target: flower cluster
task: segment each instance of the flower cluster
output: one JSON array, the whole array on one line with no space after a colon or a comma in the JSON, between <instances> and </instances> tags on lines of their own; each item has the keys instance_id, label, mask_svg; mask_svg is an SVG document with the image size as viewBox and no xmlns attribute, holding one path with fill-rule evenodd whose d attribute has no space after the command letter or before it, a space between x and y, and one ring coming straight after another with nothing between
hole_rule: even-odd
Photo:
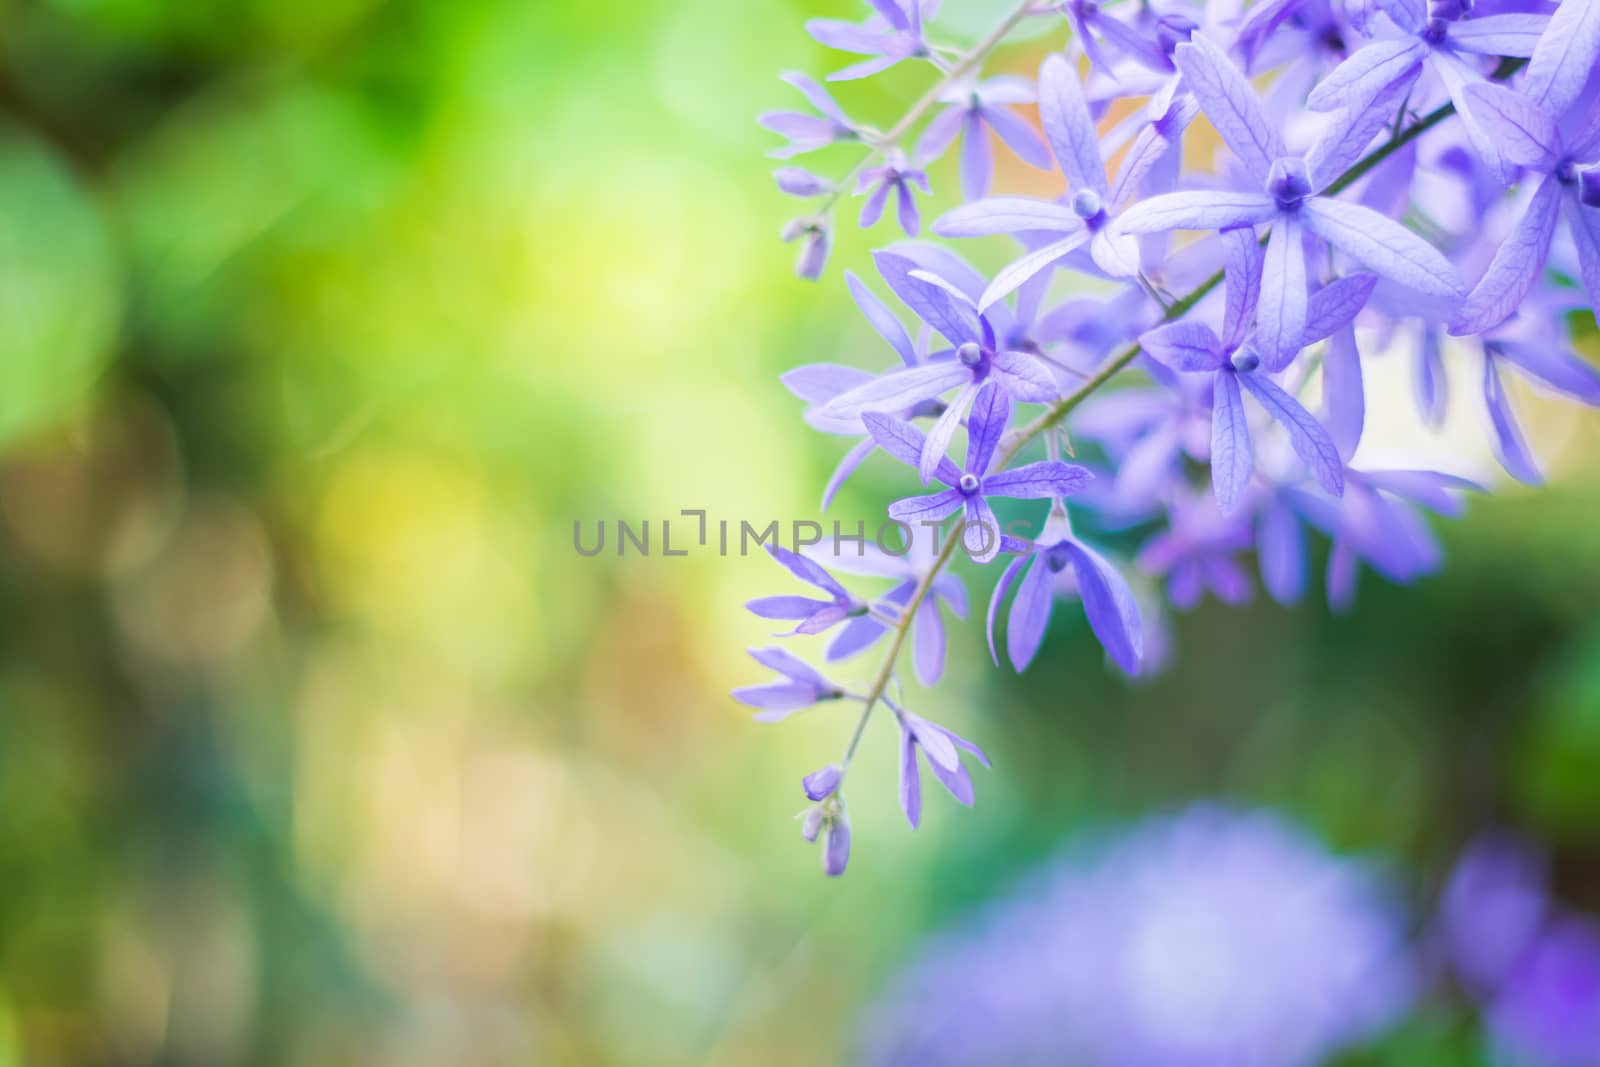
<instances>
[{"instance_id":1,"label":"flower cluster","mask_svg":"<svg viewBox=\"0 0 1600 1067\"><path fill-rule=\"evenodd\" d=\"M906 813L917 822L916 748L959 800L972 800L955 737L888 700L904 638L915 629L915 671L926 684L940 675L946 645L939 606L966 611L946 568L958 549L996 573L987 621L992 652L1005 598L1007 659L1020 671L1038 654L1056 598L1077 598L1112 663L1131 675L1152 669L1165 610L1252 595L1251 558L1269 595L1292 602L1310 585L1307 530L1329 538L1325 594L1336 607L1351 602L1361 565L1402 583L1436 570L1442 557L1426 514L1457 516L1473 483L1440 472L1356 466L1367 404L1362 362L1399 339L1415 344L1417 418L1436 425L1450 404L1479 402L1447 395L1445 357L1473 361L1495 453L1510 476L1531 484L1542 476L1505 387L1508 373L1583 404L1600 405L1600 375L1573 351L1572 332L1600 302L1600 0L1260 0L1247 4L1026 1L969 51L941 44L935 0L873 0L865 22L812 21L815 40L857 57L830 80L859 79L907 62L930 69L930 89L887 130L854 119L817 80L785 74L810 109L764 114L785 158L843 144L856 162L836 179L789 164L776 173L780 189L811 204L785 233L802 244L800 275L824 274L840 201L863 196L860 225L877 226L890 204L907 239L919 234L932 165L958 144L960 203L930 221L932 240L897 240L873 254L877 282L845 272L856 305L897 360L806 364L784 376L812 428L853 441L822 496L824 509L855 470L879 449L905 464L929 491L893 502L886 513L920 537L944 522L956 527L919 554L871 569L900 583L874 600L850 592L816 558L774 553L825 598L769 597L750 606L807 634L842 627L826 655L841 662L888 638L882 664L858 693L782 660L784 711L803 692L860 705L861 718L807 825L848 841L842 786L872 710L887 706L906 737ZM1011 31L1032 19L1058 22L1061 34L1033 78L982 69ZM1053 200L996 193L996 148L1063 181ZM1035 501L1047 517L1036 539L1000 529L992 499ZM1007 241L1010 262L989 278L966 262L956 243ZM1122 553L1091 545L1073 530L1116 530ZM1066 434L1093 450L1081 465L1060 458ZM833 843L824 866L837 874L846 849ZM772 711L771 687L742 695ZM964 427L965 462L950 456Z\"/></svg>"}]
</instances>

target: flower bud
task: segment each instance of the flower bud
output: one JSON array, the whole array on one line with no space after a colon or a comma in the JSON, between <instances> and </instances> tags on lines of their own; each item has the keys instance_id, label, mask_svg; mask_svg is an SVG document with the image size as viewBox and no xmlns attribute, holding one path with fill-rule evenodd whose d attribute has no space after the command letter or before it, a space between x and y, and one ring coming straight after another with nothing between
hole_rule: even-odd
<instances>
[{"instance_id":1,"label":"flower bud","mask_svg":"<svg viewBox=\"0 0 1600 1067\"><path fill-rule=\"evenodd\" d=\"M773 176L780 190L786 194L798 197L811 197L824 195L832 191L832 186L827 181L803 168L797 167L784 167L775 171Z\"/></svg>"},{"instance_id":2,"label":"flower bud","mask_svg":"<svg viewBox=\"0 0 1600 1067\"><path fill-rule=\"evenodd\" d=\"M848 816L841 810L829 821L823 847L823 870L827 876L836 877L844 873L848 862L851 845L851 831Z\"/></svg>"},{"instance_id":3,"label":"flower bud","mask_svg":"<svg viewBox=\"0 0 1600 1067\"><path fill-rule=\"evenodd\" d=\"M837 764L830 764L802 778L803 788L808 798L813 801L821 801L833 793L837 789L842 777L842 768Z\"/></svg>"},{"instance_id":4,"label":"flower bud","mask_svg":"<svg viewBox=\"0 0 1600 1067\"><path fill-rule=\"evenodd\" d=\"M1600 166L1586 168L1580 172L1579 178L1580 186L1580 198L1583 204L1592 208L1600 208Z\"/></svg>"},{"instance_id":5,"label":"flower bud","mask_svg":"<svg viewBox=\"0 0 1600 1067\"><path fill-rule=\"evenodd\" d=\"M805 812L801 823L802 835L807 842L815 842L820 834L824 820L823 808L819 805L810 808Z\"/></svg>"}]
</instances>

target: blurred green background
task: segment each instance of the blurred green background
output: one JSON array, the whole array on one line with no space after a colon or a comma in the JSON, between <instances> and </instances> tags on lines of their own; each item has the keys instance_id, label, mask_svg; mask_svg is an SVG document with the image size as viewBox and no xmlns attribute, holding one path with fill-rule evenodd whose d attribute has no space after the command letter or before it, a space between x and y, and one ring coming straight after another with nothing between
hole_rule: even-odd
<instances>
[{"instance_id":1,"label":"blurred green background","mask_svg":"<svg viewBox=\"0 0 1600 1067\"><path fill-rule=\"evenodd\" d=\"M1563 893L1600 908L1600 546L1592 431L1566 417L1537 420L1557 486L1482 500L1447 534L1449 572L1412 590L1364 583L1357 611L1206 608L1176 624L1173 670L1135 688L1108 674L1076 611L1058 611L1048 652L1025 679L989 668L977 619L953 632L953 678L917 707L982 743L996 760L970 813L939 796L914 835L896 809L891 730L875 723L852 795L858 846L848 877L826 882L792 822L800 775L837 756L850 724L827 710L760 728L725 693L762 675L741 651L766 636L739 604L789 581L766 559L577 557L573 520L659 519L693 507L732 519L809 518L841 443L807 432L775 375L807 359L885 363L839 280L889 234L844 234L821 284L796 282L756 112L798 102L775 74L838 65L802 35L805 16L860 13L848 2L592 4L551 0L11 0L0 5L0 1030L0 1064L809 1064L841 1062L863 1003L926 930L993 892L1076 828L1212 795L1281 806L1342 847L1395 857L1419 903L1474 828L1511 821L1552 843ZM850 109L886 124L927 82L910 68L841 95ZM835 509L846 523L875 513L902 475L874 460ZM1011 164L1000 188L1052 193L1050 177ZM1001 52L1001 66L1032 70L1047 41ZM954 10L981 30L996 4ZM1427 1037L1395 1039L1420 1064Z\"/></svg>"}]
</instances>

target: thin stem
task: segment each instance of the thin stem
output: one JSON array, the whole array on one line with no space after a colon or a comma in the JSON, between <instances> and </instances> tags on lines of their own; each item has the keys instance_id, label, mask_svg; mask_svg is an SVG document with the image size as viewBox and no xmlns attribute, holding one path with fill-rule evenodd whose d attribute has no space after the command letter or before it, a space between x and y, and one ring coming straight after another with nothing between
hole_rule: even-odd
<instances>
[{"instance_id":1,"label":"thin stem","mask_svg":"<svg viewBox=\"0 0 1600 1067\"><path fill-rule=\"evenodd\" d=\"M958 531L949 538L921 579L892 633L886 655L872 684L864 696L863 710L843 756L842 768L848 772L876 703L882 700L916 611L931 590L932 584L952 558L960 536ZM1019 451L1039 435L1055 427L1080 404L1132 362L1143 351L1137 341L1101 365L1082 385L1011 435L1003 442L992 469L1003 469ZM1380 163L1454 112L1453 104L1446 103L1360 159L1325 189L1323 195L1334 195L1348 188ZM1165 308L1160 322L1173 322L1185 315L1224 281L1224 272L1219 270L1190 292ZM1004 30L990 35L980 47L990 47L1030 11L1027 3L1004 24ZM1504 62L1492 77L1503 80L1520 67L1521 63ZM943 87L938 87L918 105L924 107Z\"/></svg>"},{"instance_id":2,"label":"thin stem","mask_svg":"<svg viewBox=\"0 0 1600 1067\"><path fill-rule=\"evenodd\" d=\"M868 151L836 184L834 189L820 204L817 215L825 215L844 194L867 164L880 153L897 144L949 88L970 72L1024 19L1035 14L1033 0L1025 0L968 52L951 64L938 64L944 73L885 134L872 140Z\"/></svg>"}]
</instances>

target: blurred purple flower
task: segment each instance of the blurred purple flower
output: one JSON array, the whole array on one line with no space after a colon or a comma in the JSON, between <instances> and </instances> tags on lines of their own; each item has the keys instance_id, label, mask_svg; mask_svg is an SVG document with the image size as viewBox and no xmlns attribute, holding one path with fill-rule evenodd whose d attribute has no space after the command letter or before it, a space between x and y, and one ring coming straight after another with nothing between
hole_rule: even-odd
<instances>
[{"instance_id":1,"label":"blurred purple flower","mask_svg":"<svg viewBox=\"0 0 1600 1067\"><path fill-rule=\"evenodd\" d=\"M774 158L787 158L816 150L841 141L859 139L859 131L826 90L812 78L800 72L788 72L781 76L782 80L802 93L816 110L818 114L790 111L770 111L760 115L758 121L765 128L785 138L791 143L767 153Z\"/></svg>"},{"instance_id":2,"label":"blurred purple flower","mask_svg":"<svg viewBox=\"0 0 1600 1067\"><path fill-rule=\"evenodd\" d=\"M782 676L783 680L759 686L744 687L733 690L732 697L749 706L763 709L753 717L759 721L776 723L794 712L821 702L844 698L844 691L794 655L779 647L748 650L750 655L760 663Z\"/></svg>"},{"instance_id":3,"label":"blurred purple flower","mask_svg":"<svg viewBox=\"0 0 1600 1067\"><path fill-rule=\"evenodd\" d=\"M891 149L882 165L863 170L859 176L857 188L858 193L870 191L860 217L861 228L869 228L876 224L882 214L891 191L896 194L899 223L907 236L916 236L920 229L920 218L913 194L913 187L920 188L925 195L931 192L926 173L921 169L910 164L900 149Z\"/></svg>"},{"instance_id":4,"label":"blurred purple flower","mask_svg":"<svg viewBox=\"0 0 1600 1067\"><path fill-rule=\"evenodd\" d=\"M925 58L931 55L930 47L923 38L924 23L936 13L939 0L868 0L875 13L860 24L834 19L812 19L806 23L806 30L819 44L838 50L870 57L831 74L827 80L836 81L859 79L888 69L909 58Z\"/></svg>"},{"instance_id":5,"label":"blurred purple flower","mask_svg":"<svg viewBox=\"0 0 1600 1067\"><path fill-rule=\"evenodd\" d=\"M818 550L807 553L813 558L824 558L833 570L860 576L897 579L896 584L875 603L886 614L903 612L922 578L932 569L934 554L931 537L912 532L904 555L893 555L872 544L861 544L859 554L841 551L824 556ZM943 675L947 643L940 605L962 620L968 613L967 587L959 576L946 571L937 575L911 622L912 664L918 682L929 687L937 683ZM849 619L829 645L825 657L832 662L846 659L870 648L887 632L890 624L871 614Z\"/></svg>"},{"instance_id":6,"label":"blurred purple flower","mask_svg":"<svg viewBox=\"0 0 1600 1067\"><path fill-rule=\"evenodd\" d=\"M798 620L798 624L789 634L812 634L821 633L848 618L865 615L870 608L865 602L855 597L815 562L775 544L766 546L768 553L794 576L830 595L828 600L790 595L762 597L747 602L746 608L761 618L780 620Z\"/></svg>"},{"instance_id":7,"label":"blurred purple flower","mask_svg":"<svg viewBox=\"0 0 1600 1067\"><path fill-rule=\"evenodd\" d=\"M1051 169L1050 152L1030 125L1005 106L1035 102L1034 87L1024 78L1005 74L980 82L969 80L951 87L939 99L948 106L928 124L917 144L915 157L930 162L940 157L959 134L962 138L961 179L964 196L969 200L987 195L992 177L993 157L986 131L991 129L1020 159L1041 170Z\"/></svg>"},{"instance_id":8,"label":"blurred purple flower","mask_svg":"<svg viewBox=\"0 0 1600 1067\"><path fill-rule=\"evenodd\" d=\"M935 937L867 1015L857 1061L865 1067L957 1067L999 1064L1072 1064L1087 1067L1307 1067L1380 1031L1406 1007L1413 989L1413 965L1404 946L1403 915L1367 866L1329 853L1318 841L1276 815L1199 806L1174 816L1149 820L1095 846L1074 849L974 918Z\"/></svg>"},{"instance_id":9,"label":"blurred purple flower","mask_svg":"<svg viewBox=\"0 0 1600 1067\"><path fill-rule=\"evenodd\" d=\"M961 762L960 751L966 751L986 767L991 764L980 748L946 728L922 718L885 699L895 713L902 733L900 772L900 802L909 824L914 828L919 826L922 806L919 751L926 757L930 769L938 781L961 803L969 807L974 803L974 793L969 773Z\"/></svg>"}]
</instances>

